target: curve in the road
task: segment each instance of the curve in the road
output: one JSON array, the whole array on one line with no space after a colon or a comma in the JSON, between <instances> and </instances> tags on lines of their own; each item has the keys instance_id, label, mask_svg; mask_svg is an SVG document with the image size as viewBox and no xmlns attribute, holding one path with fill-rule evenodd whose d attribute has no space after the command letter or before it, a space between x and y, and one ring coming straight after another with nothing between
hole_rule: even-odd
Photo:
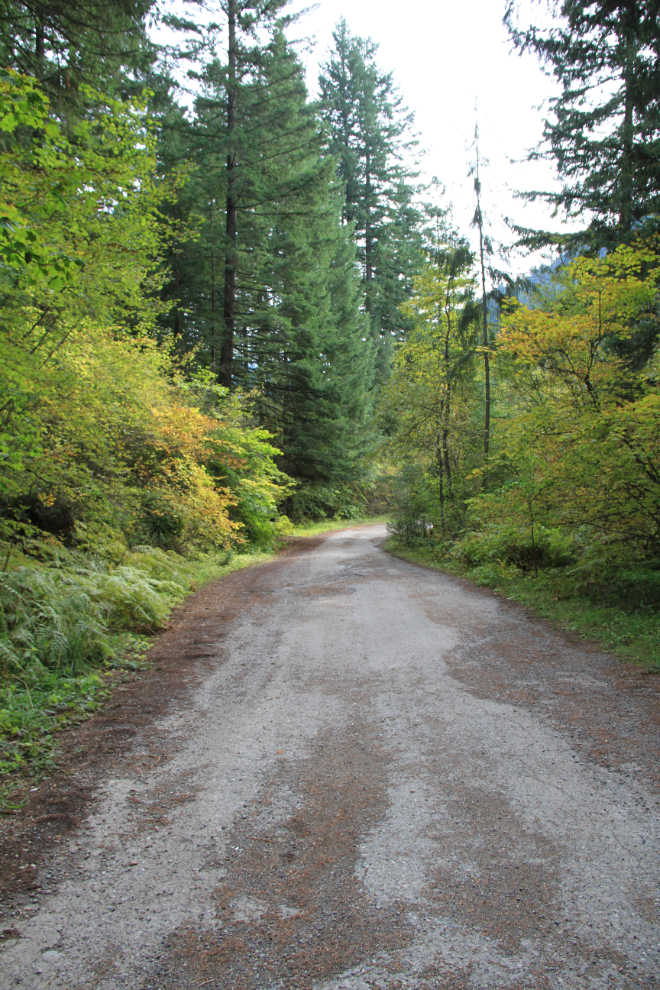
<instances>
[{"instance_id":1,"label":"curve in the road","mask_svg":"<svg viewBox=\"0 0 660 990\"><path fill-rule=\"evenodd\" d=\"M391 557L380 550L384 527L362 527L333 534L313 549L255 569L231 624L215 636L213 607L189 619L188 635L202 634L208 672L150 729L166 741L167 757L136 771L136 761L149 751L149 731L142 729L120 771L115 770L85 825L60 855L63 878L31 919L20 919L21 939L8 938L0 958L1 986L61 990L181 990L201 986L226 990L436 990L447 988L628 988L657 986L660 953L657 767L657 694L593 649L572 642L495 596ZM212 592L221 600L229 586L221 581Z\"/></svg>"}]
</instances>

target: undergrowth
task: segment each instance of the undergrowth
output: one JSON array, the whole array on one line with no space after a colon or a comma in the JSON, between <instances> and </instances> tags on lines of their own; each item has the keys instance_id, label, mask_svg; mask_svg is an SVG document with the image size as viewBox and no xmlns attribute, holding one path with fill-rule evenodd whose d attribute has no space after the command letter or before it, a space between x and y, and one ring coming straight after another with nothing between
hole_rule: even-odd
<instances>
[{"instance_id":1,"label":"undergrowth","mask_svg":"<svg viewBox=\"0 0 660 990\"><path fill-rule=\"evenodd\" d=\"M506 562L491 560L474 566L439 542L421 540L408 542L391 535L385 546L388 551L409 561L469 579L480 585L490 587L512 600L534 609L539 616L549 619L563 629L582 637L594 640L620 659L640 665L650 672L660 673L660 610L658 606L660 572L647 568L637 569L556 566L545 569L525 570Z\"/></svg>"},{"instance_id":2,"label":"undergrowth","mask_svg":"<svg viewBox=\"0 0 660 990\"><path fill-rule=\"evenodd\" d=\"M164 629L174 606L206 581L272 558L272 549L235 554L230 551L185 556L145 545L129 550L111 541L102 544L101 554L90 548L72 550L44 541L30 546L30 555L12 554L13 569L0 573L0 781L0 806L7 809L15 775L39 779L53 767L57 753L57 732L84 719L99 708L112 689L114 677L123 670L143 670L152 635ZM350 527L380 519L328 520L294 526L284 516L275 530L279 536L311 536L333 529Z\"/></svg>"},{"instance_id":3,"label":"undergrowth","mask_svg":"<svg viewBox=\"0 0 660 990\"><path fill-rule=\"evenodd\" d=\"M46 562L26 562L0 575L0 778L19 772L40 778L53 764L57 749L55 733L96 711L108 694L116 671L142 669L150 635L164 629L173 607L207 580L268 558L268 552L234 555L226 552L200 555L193 559L151 547L138 547L124 553L116 564L92 554L60 548L50 553Z\"/></svg>"}]
</instances>

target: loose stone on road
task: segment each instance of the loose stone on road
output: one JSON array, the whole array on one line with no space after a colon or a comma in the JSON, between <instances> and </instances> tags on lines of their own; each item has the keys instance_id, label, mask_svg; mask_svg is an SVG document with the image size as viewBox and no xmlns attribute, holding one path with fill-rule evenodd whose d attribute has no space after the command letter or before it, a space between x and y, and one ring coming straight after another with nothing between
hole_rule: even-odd
<instances>
[{"instance_id":1,"label":"loose stone on road","mask_svg":"<svg viewBox=\"0 0 660 990\"><path fill-rule=\"evenodd\" d=\"M126 702L132 718L128 741L98 779L86 820L66 835L40 867L43 892L34 909L4 920L6 938L0 956L0 986L60 990L214 990L439 990L443 988L634 988L660 985L659 696L655 681L549 628L501 598L444 575L408 564L383 552L384 526L341 531L206 588L190 601L153 651L163 668L130 687ZM158 707L153 700L177 675L177 686Z\"/></svg>"}]
</instances>

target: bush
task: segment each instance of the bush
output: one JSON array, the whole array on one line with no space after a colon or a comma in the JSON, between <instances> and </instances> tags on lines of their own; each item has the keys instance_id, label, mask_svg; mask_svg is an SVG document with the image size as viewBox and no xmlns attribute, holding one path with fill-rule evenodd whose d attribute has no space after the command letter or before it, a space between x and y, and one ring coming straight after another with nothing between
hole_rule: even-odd
<instances>
[{"instance_id":1,"label":"bush","mask_svg":"<svg viewBox=\"0 0 660 990\"><path fill-rule=\"evenodd\" d=\"M564 534L557 528L551 529L541 525L535 526L533 540L530 526L522 528L513 524L496 525L490 523L478 531L469 533L459 540L450 551L449 556L472 568L487 564L498 563L516 567L524 571L565 566L576 559L576 545L573 538Z\"/></svg>"},{"instance_id":2,"label":"bush","mask_svg":"<svg viewBox=\"0 0 660 990\"><path fill-rule=\"evenodd\" d=\"M306 520L339 519L348 520L362 518L365 513L367 499L361 489L345 485L334 487L308 484L301 486L289 495L283 505L288 517L295 522L301 522Z\"/></svg>"},{"instance_id":3,"label":"bush","mask_svg":"<svg viewBox=\"0 0 660 990\"><path fill-rule=\"evenodd\" d=\"M143 500L143 512L138 527L143 530L147 542L165 549L175 549L179 547L185 534L185 522L181 513L174 512L170 503L161 496L153 492L147 492Z\"/></svg>"},{"instance_id":4,"label":"bush","mask_svg":"<svg viewBox=\"0 0 660 990\"><path fill-rule=\"evenodd\" d=\"M251 546L260 549L266 549L272 545L274 536L273 526L268 515L242 506L232 513L232 517L242 524L241 533L247 540Z\"/></svg>"}]
</instances>

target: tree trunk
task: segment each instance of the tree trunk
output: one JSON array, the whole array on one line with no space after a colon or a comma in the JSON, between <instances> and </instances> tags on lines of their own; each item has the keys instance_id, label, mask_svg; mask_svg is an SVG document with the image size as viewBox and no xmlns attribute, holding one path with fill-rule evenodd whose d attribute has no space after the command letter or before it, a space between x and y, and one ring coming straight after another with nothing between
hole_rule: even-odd
<instances>
[{"instance_id":1,"label":"tree trunk","mask_svg":"<svg viewBox=\"0 0 660 990\"><path fill-rule=\"evenodd\" d=\"M370 211L371 209L371 182L370 153L367 147L365 166L365 267L366 289L366 308L370 314L372 310L372 305L370 285L373 279L372 250L373 248L372 241L372 232Z\"/></svg>"},{"instance_id":2,"label":"tree trunk","mask_svg":"<svg viewBox=\"0 0 660 990\"><path fill-rule=\"evenodd\" d=\"M42 79L44 74L45 40L43 20L39 16L36 21L35 32L35 58L36 66L35 73L38 79Z\"/></svg>"},{"instance_id":3,"label":"tree trunk","mask_svg":"<svg viewBox=\"0 0 660 990\"><path fill-rule=\"evenodd\" d=\"M441 531L444 537L446 528L445 517L444 475L443 453L439 436L436 443L436 459L438 466L439 488L440 519L441 521Z\"/></svg>"},{"instance_id":4,"label":"tree trunk","mask_svg":"<svg viewBox=\"0 0 660 990\"><path fill-rule=\"evenodd\" d=\"M633 160L634 145L633 96L634 46L629 42L627 46L626 61L624 73L624 113L622 137L623 141L623 149L619 196L619 221L622 232L629 233L632 227Z\"/></svg>"},{"instance_id":5,"label":"tree trunk","mask_svg":"<svg viewBox=\"0 0 660 990\"><path fill-rule=\"evenodd\" d=\"M177 244L174 257L175 263L175 284L177 296L174 311L174 327L173 331L175 339L179 337L182 331L182 324L179 303L178 294L180 282L179 260L180 252Z\"/></svg>"},{"instance_id":6,"label":"tree trunk","mask_svg":"<svg viewBox=\"0 0 660 990\"><path fill-rule=\"evenodd\" d=\"M480 209L479 212L480 219L479 226L481 275L482 287L482 330L484 354L485 390L484 448L484 454L487 458L489 451L490 419L490 409L491 401L490 390L489 349L485 272L483 244L483 230Z\"/></svg>"},{"instance_id":7,"label":"tree trunk","mask_svg":"<svg viewBox=\"0 0 660 990\"><path fill-rule=\"evenodd\" d=\"M232 379L235 327L237 242L236 154L233 142L233 133L236 127L237 111L236 70L236 0L228 0L228 72L227 95L227 128L229 149L227 159L226 237L225 255L223 312L224 332L221 354L219 376L220 383L227 387L231 387Z\"/></svg>"},{"instance_id":8,"label":"tree trunk","mask_svg":"<svg viewBox=\"0 0 660 990\"><path fill-rule=\"evenodd\" d=\"M452 478L448 439L452 397L451 382L450 348L451 326L451 302L449 294L446 299L445 312L447 327L445 338L444 356L446 383L446 401L444 405L444 425L442 437L442 444L444 467L447 479L449 499L453 500Z\"/></svg>"},{"instance_id":9,"label":"tree trunk","mask_svg":"<svg viewBox=\"0 0 660 990\"><path fill-rule=\"evenodd\" d=\"M477 198L477 207L475 215L475 222L479 231L479 239L482 293L482 333L485 379L485 409L484 432L484 456L487 457L489 452L490 424L490 407L491 403L490 390L489 347L487 309L484 250L483 227L483 217L480 202L481 185L479 175L479 149L477 144L477 157L476 174L474 186Z\"/></svg>"}]
</instances>

